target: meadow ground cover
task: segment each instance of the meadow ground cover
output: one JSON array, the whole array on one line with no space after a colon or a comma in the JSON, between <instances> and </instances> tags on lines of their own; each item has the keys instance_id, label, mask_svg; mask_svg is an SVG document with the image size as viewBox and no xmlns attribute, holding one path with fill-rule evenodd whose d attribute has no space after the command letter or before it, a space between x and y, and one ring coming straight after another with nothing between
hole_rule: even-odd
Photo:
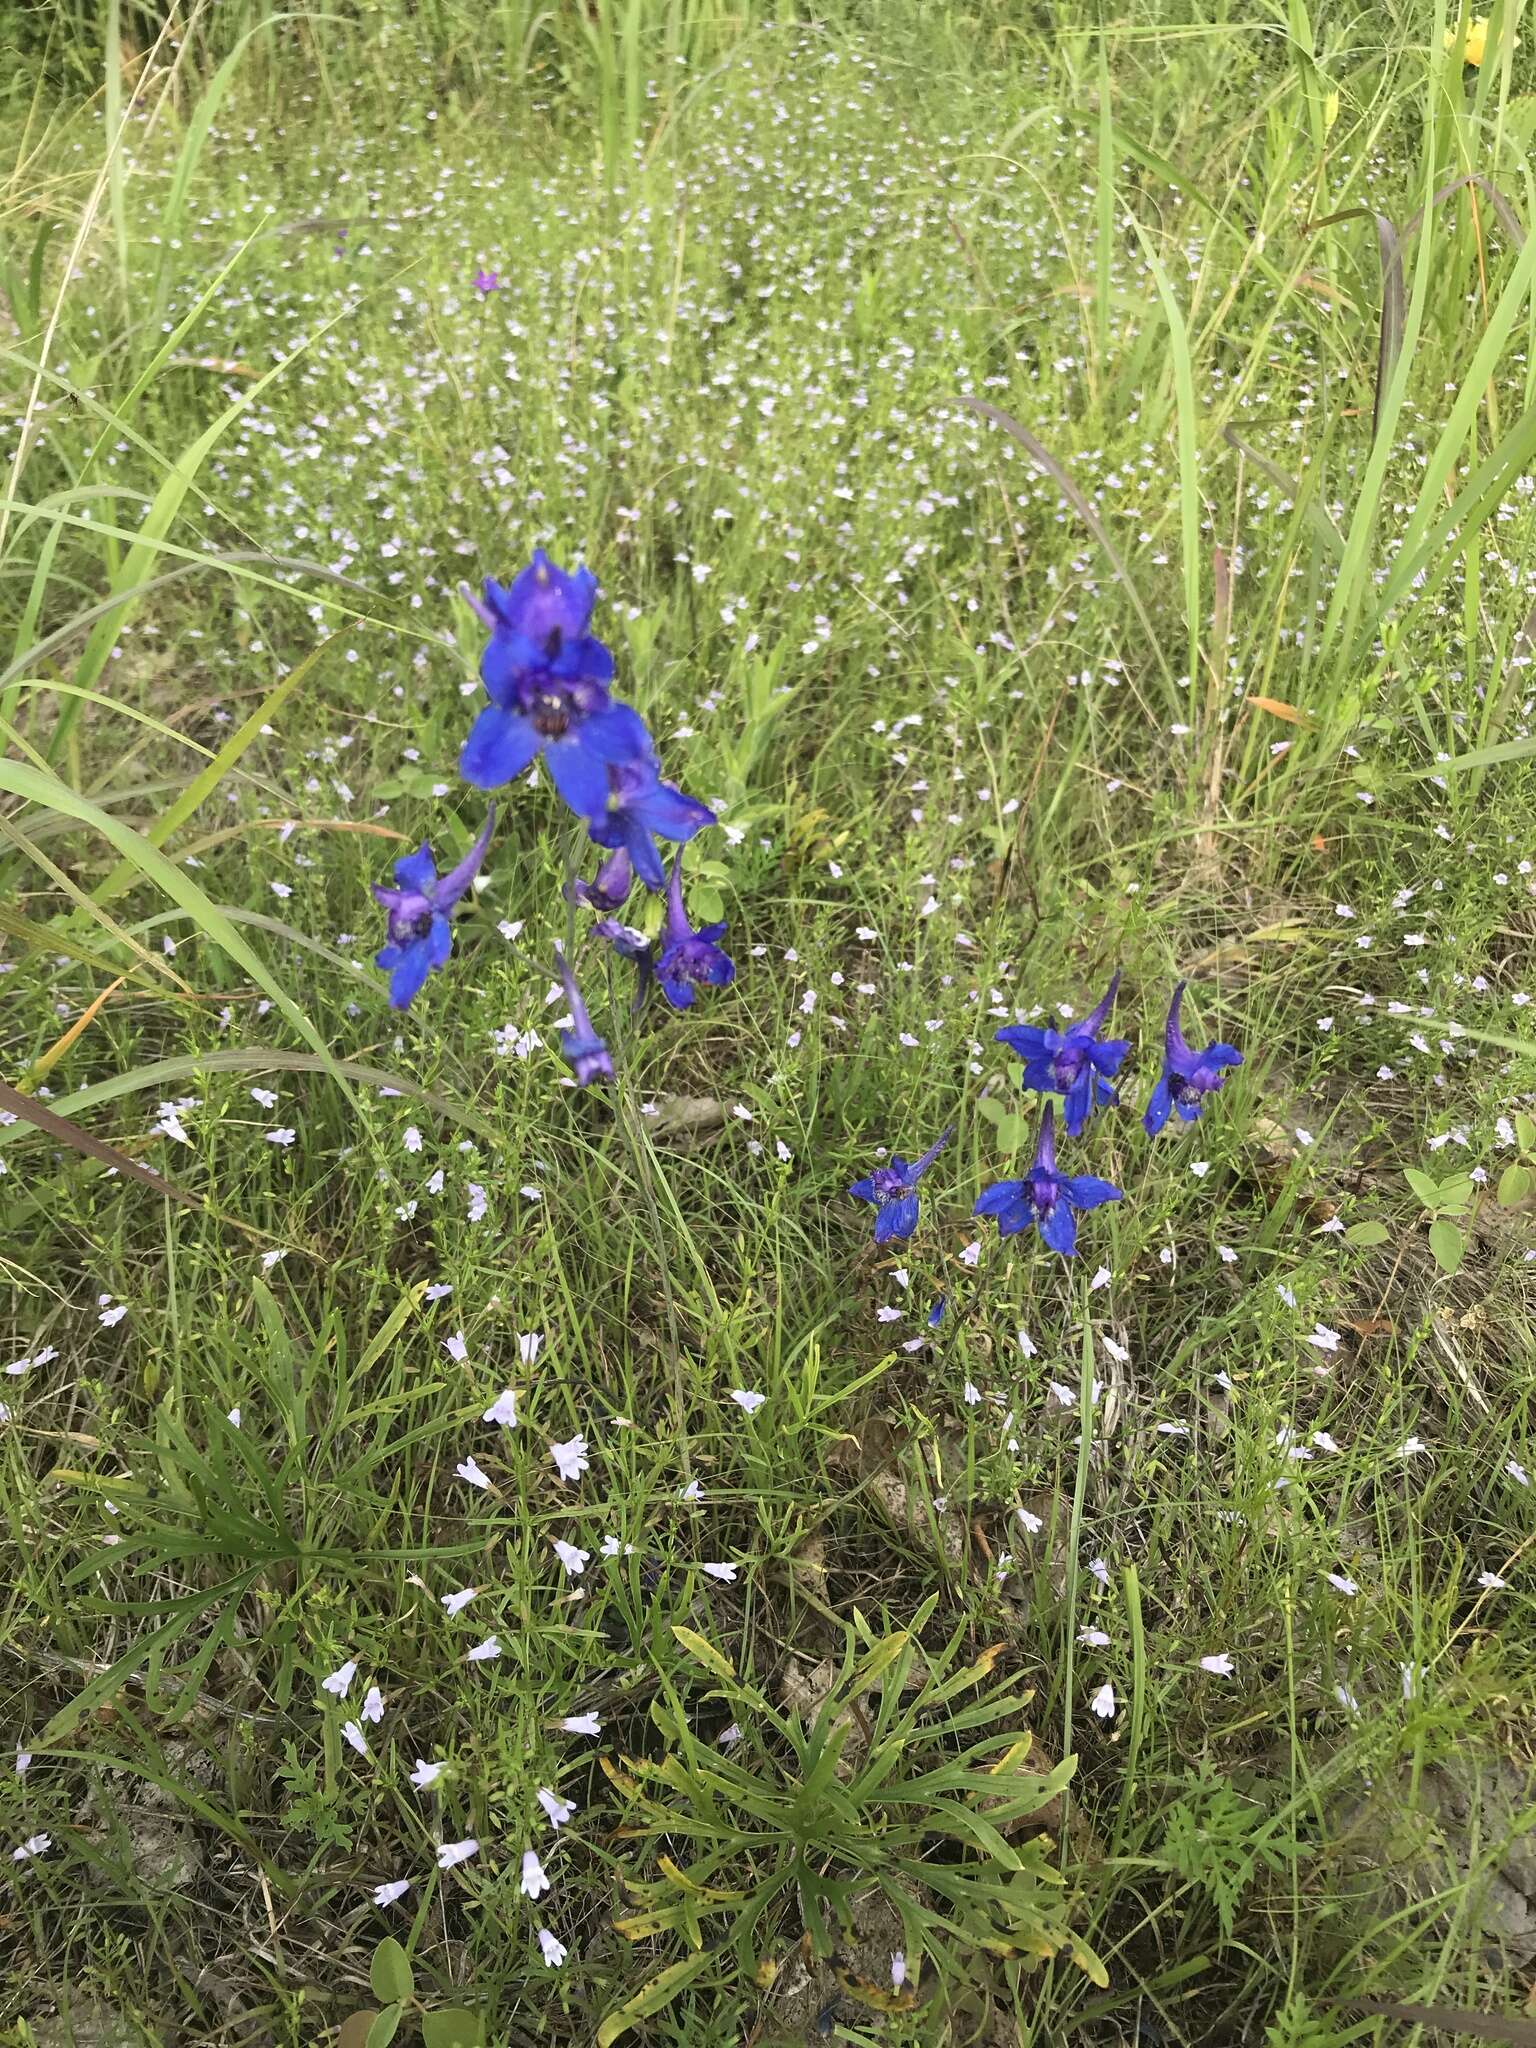
<instances>
[{"instance_id":1,"label":"meadow ground cover","mask_svg":"<svg viewBox=\"0 0 1536 2048\"><path fill-rule=\"evenodd\" d=\"M1536 460L1536 81L1521 10L1174 8L666 3L136 8L9 9L0 521L0 1256L5 1261L2 2040L35 2043L1021 2042L1338 2044L1533 2037L1533 1347Z\"/></svg>"}]
</instances>

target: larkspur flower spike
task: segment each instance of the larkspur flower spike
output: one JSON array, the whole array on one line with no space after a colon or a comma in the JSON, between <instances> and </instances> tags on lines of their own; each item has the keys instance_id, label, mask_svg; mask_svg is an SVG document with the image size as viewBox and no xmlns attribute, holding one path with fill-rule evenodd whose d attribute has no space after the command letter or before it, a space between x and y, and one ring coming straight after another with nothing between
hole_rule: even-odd
<instances>
[{"instance_id":1,"label":"larkspur flower spike","mask_svg":"<svg viewBox=\"0 0 1536 2048\"><path fill-rule=\"evenodd\" d=\"M1142 1124L1149 1134L1159 1134L1175 1109L1182 1121L1191 1122L1199 1118L1206 1095L1219 1091L1226 1081L1225 1069L1242 1064L1243 1056L1236 1047L1218 1040L1197 1054L1184 1039L1180 1027L1180 1010L1186 982L1180 980L1173 993L1166 1022L1163 1073L1147 1105Z\"/></svg>"},{"instance_id":2,"label":"larkspur flower spike","mask_svg":"<svg viewBox=\"0 0 1536 2048\"><path fill-rule=\"evenodd\" d=\"M916 1161L909 1162L898 1155L849 1188L850 1197L875 1205L874 1241L878 1244L909 1238L917 1225L919 1214L918 1182L954 1134L951 1127L946 1129L930 1148Z\"/></svg>"},{"instance_id":3,"label":"larkspur flower spike","mask_svg":"<svg viewBox=\"0 0 1536 2048\"><path fill-rule=\"evenodd\" d=\"M388 911L387 944L375 955L376 965L390 972L390 1005L405 1010L424 984L430 972L445 965L452 947L450 911L469 888L484 859L494 825L494 807L473 847L448 875L439 878L428 844L395 862L395 888L372 884L372 895Z\"/></svg>"},{"instance_id":4,"label":"larkspur flower spike","mask_svg":"<svg viewBox=\"0 0 1536 2048\"><path fill-rule=\"evenodd\" d=\"M735 979L735 965L717 943L727 928L723 921L695 929L690 924L682 896L681 855L674 857L666 900L666 915L657 945L654 973L666 999L674 1008L689 1008L695 1001L696 985L727 986Z\"/></svg>"},{"instance_id":5,"label":"larkspur flower spike","mask_svg":"<svg viewBox=\"0 0 1536 2048\"><path fill-rule=\"evenodd\" d=\"M491 789L517 778L542 754L558 792L571 809L587 819L607 814L610 766L650 758L651 740L634 708L612 700L607 686L613 674L613 655L588 629L597 594L596 578L585 568L565 574L540 549L508 587L487 578L482 601L465 587L464 595L491 636L481 658L481 678L490 701L477 717L460 755L460 773L474 786Z\"/></svg>"},{"instance_id":6,"label":"larkspur flower spike","mask_svg":"<svg viewBox=\"0 0 1536 2048\"><path fill-rule=\"evenodd\" d=\"M1048 1101L1043 1112L1037 1151L1028 1173L1022 1179L1004 1180L984 1190L975 1205L974 1214L995 1217L1001 1237L1009 1237L1037 1225L1042 1242L1063 1256L1072 1256L1076 1245L1076 1213L1123 1199L1122 1191L1107 1181L1094 1176L1061 1174L1057 1168L1054 1138L1054 1105Z\"/></svg>"},{"instance_id":7,"label":"larkspur flower spike","mask_svg":"<svg viewBox=\"0 0 1536 2048\"><path fill-rule=\"evenodd\" d=\"M1130 1048L1130 1040L1102 1040L1099 1035L1113 1005L1121 976L1117 970L1101 1002L1085 1017L1063 1031L1031 1025L1005 1026L994 1037L1011 1048L1024 1062L1023 1087L1045 1093L1063 1095L1063 1118L1067 1136L1079 1136L1095 1106L1113 1103L1118 1097L1108 1078L1116 1073Z\"/></svg>"}]
</instances>

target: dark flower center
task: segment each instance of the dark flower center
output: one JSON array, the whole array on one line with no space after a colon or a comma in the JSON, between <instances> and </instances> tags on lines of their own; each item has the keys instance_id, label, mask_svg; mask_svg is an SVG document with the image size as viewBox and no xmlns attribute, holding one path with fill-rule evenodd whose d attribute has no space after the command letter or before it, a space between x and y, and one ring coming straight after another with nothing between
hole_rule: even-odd
<instances>
[{"instance_id":1,"label":"dark flower center","mask_svg":"<svg viewBox=\"0 0 1536 2048\"><path fill-rule=\"evenodd\" d=\"M1179 1077L1174 1093L1176 1103L1186 1106L1193 1106L1200 1103L1208 1086L1196 1076Z\"/></svg>"},{"instance_id":2,"label":"dark flower center","mask_svg":"<svg viewBox=\"0 0 1536 2048\"><path fill-rule=\"evenodd\" d=\"M870 1177L875 1193L883 1200L906 1190L906 1182L903 1175L890 1167L879 1167L874 1170Z\"/></svg>"},{"instance_id":3,"label":"dark flower center","mask_svg":"<svg viewBox=\"0 0 1536 2048\"><path fill-rule=\"evenodd\" d=\"M1079 1076L1088 1059L1087 1049L1080 1044L1070 1041L1052 1056L1052 1077L1064 1089L1069 1089Z\"/></svg>"},{"instance_id":4,"label":"dark flower center","mask_svg":"<svg viewBox=\"0 0 1536 2048\"><path fill-rule=\"evenodd\" d=\"M1050 1213L1059 1198L1060 1190L1058 1179L1054 1174L1037 1172L1030 1175L1027 1182L1031 1204L1038 1215L1042 1217Z\"/></svg>"},{"instance_id":5,"label":"dark flower center","mask_svg":"<svg viewBox=\"0 0 1536 2048\"><path fill-rule=\"evenodd\" d=\"M549 633L544 644L545 658L552 662L558 658L563 644L562 628L557 625Z\"/></svg>"},{"instance_id":6,"label":"dark flower center","mask_svg":"<svg viewBox=\"0 0 1536 2048\"><path fill-rule=\"evenodd\" d=\"M431 932L434 913L428 905L411 915L394 914L391 919L391 937L398 943L410 943L426 938Z\"/></svg>"},{"instance_id":7,"label":"dark flower center","mask_svg":"<svg viewBox=\"0 0 1536 2048\"><path fill-rule=\"evenodd\" d=\"M542 694L535 699L530 715L537 732L545 739L556 739L564 736L570 725L570 709L563 697L547 694Z\"/></svg>"}]
</instances>

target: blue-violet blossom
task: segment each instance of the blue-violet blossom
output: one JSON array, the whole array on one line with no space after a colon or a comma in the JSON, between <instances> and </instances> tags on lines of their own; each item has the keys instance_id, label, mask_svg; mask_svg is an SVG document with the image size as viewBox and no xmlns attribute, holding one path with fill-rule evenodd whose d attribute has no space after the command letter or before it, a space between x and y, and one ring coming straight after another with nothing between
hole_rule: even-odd
<instances>
[{"instance_id":1,"label":"blue-violet blossom","mask_svg":"<svg viewBox=\"0 0 1536 2048\"><path fill-rule=\"evenodd\" d=\"M695 1001L695 985L727 986L735 979L735 964L716 942L727 930L724 921L694 929L689 922L682 895L681 855L675 855L666 897L666 911L653 970L667 1000L674 1008L689 1008Z\"/></svg>"},{"instance_id":2,"label":"blue-violet blossom","mask_svg":"<svg viewBox=\"0 0 1536 2048\"><path fill-rule=\"evenodd\" d=\"M563 951L557 953L557 969L571 1013L571 1030L561 1032L561 1053L572 1068L578 1086L585 1087L595 1080L603 1078L612 1079L614 1074L611 1058L605 1042L596 1032Z\"/></svg>"},{"instance_id":3,"label":"blue-violet blossom","mask_svg":"<svg viewBox=\"0 0 1536 2048\"><path fill-rule=\"evenodd\" d=\"M373 897L388 911L387 943L376 955L376 965L390 972L390 1006L404 1011L423 986L430 971L443 967L450 955L452 941L450 911L469 888L484 859L494 824L494 806L475 844L449 874L439 879L428 844L395 862L395 888L372 884Z\"/></svg>"},{"instance_id":4,"label":"blue-violet blossom","mask_svg":"<svg viewBox=\"0 0 1536 2048\"><path fill-rule=\"evenodd\" d=\"M466 589L464 595L491 635L481 659L481 677L490 701L477 718L461 752L460 773L473 785L490 790L518 777L542 753L558 792L572 810L589 819L607 811L610 766L650 754L650 737L634 708L613 701L606 686L614 673L611 651L587 631L597 592L596 578L585 568L566 575L539 549L508 588L487 577L483 602Z\"/></svg>"},{"instance_id":5,"label":"blue-violet blossom","mask_svg":"<svg viewBox=\"0 0 1536 2048\"><path fill-rule=\"evenodd\" d=\"M1024 1060L1023 1087L1042 1092L1064 1095L1063 1112L1066 1134L1075 1137L1081 1133L1095 1104L1112 1103L1118 1098L1107 1077L1116 1073L1130 1047L1130 1041L1101 1040L1098 1035L1112 1008L1120 978L1117 970L1101 1002L1084 1018L1070 1024L1064 1032L1027 1024L1003 1027L994 1034Z\"/></svg>"},{"instance_id":6,"label":"blue-violet blossom","mask_svg":"<svg viewBox=\"0 0 1536 2048\"><path fill-rule=\"evenodd\" d=\"M610 763L607 770L608 791L604 810L588 819L590 837L600 847L627 851L637 873L648 889L659 892L665 885L665 874L655 840L657 836L683 845L715 820L715 814L705 805L660 779L659 764L650 757Z\"/></svg>"},{"instance_id":7,"label":"blue-violet blossom","mask_svg":"<svg viewBox=\"0 0 1536 2048\"><path fill-rule=\"evenodd\" d=\"M875 1205L874 1241L878 1244L910 1237L919 1219L919 1197L916 1184L953 1135L952 1126L917 1160L909 1163L898 1155L849 1188L850 1197Z\"/></svg>"},{"instance_id":8,"label":"blue-violet blossom","mask_svg":"<svg viewBox=\"0 0 1536 2048\"><path fill-rule=\"evenodd\" d=\"M1194 1121L1200 1116L1205 1095L1218 1091L1225 1081L1224 1069L1242 1064L1242 1052L1228 1043L1216 1041L1197 1054L1185 1040L1180 1029L1180 1009L1186 982L1180 981L1174 990L1166 1022L1163 1073L1144 1111L1143 1124L1150 1135L1159 1133L1175 1109L1182 1121Z\"/></svg>"},{"instance_id":9,"label":"blue-violet blossom","mask_svg":"<svg viewBox=\"0 0 1536 2048\"><path fill-rule=\"evenodd\" d=\"M1122 1191L1107 1181L1094 1176L1062 1174L1057 1170L1054 1139L1054 1104L1046 1102L1036 1153L1029 1172L1022 1179L1004 1180L984 1190L975 1205L975 1214L995 1217L1001 1237L1009 1237L1037 1224L1043 1243L1064 1256L1071 1256L1076 1244L1076 1211L1086 1211L1123 1198Z\"/></svg>"},{"instance_id":10,"label":"blue-violet blossom","mask_svg":"<svg viewBox=\"0 0 1536 2048\"><path fill-rule=\"evenodd\" d=\"M577 903L605 914L622 908L632 889L634 877L632 864L627 850L621 847L602 862L592 882L579 878L568 884L566 894Z\"/></svg>"}]
</instances>

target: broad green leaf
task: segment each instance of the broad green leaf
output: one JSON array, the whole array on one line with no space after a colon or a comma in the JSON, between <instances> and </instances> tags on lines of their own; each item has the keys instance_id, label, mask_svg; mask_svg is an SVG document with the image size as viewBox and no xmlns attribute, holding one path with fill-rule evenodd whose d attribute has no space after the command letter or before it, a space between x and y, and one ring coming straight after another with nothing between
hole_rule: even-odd
<instances>
[{"instance_id":1,"label":"broad green leaf","mask_svg":"<svg viewBox=\"0 0 1536 2048\"><path fill-rule=\"evenodd\" d=\"M1440 1184L1434 1177L1417 1169L1405 1169L1405 1178L1415 1196L1426 1209L1434 1210L1440 1205Z\"/></svg>"},{"instance_id":2,"label":"broad green leaf","mask_svg":"<svg viewBox=\"0 0 1536 2048\"><path fill-rule=\"evenodd\" d=\"M365 2048L388 2048L398 2032L403 2010L401 2003L392 2003L376 2015L370 2026L365 2039Z\"/></svg>"},{"instance_id":3,"label":"broad green leaf","mask_svg":"<svg viewBox=\"0 0 1536 2048\"><path fill-rule=\"evenodd\" d=\"M1497 1200L1502 1207L1514 1207L1527 1199L1536 1185L1536 1172L1524 1165L1511 1165L1501 1175L1497 1189Z\"/></svg>"},{"instance_id":4,"label":"broad green leaf","mask_svg":"<svg viewBox=\"0 0 1536 2048\"><path fill-rule=\"evenodd\" d=\"M1437 1263L1447 1275L1456 1274L1463 1260L1465 1251L1465 1241L1461 1230L1452 1222L1441 1218L1432 1225L1429 1235L1430 1247Z\"/></svg>"},{"instance_id":5,"label":"broad green leaf","mask_svg":"<svg viewBox=\"0 0 1536 2048\"><path fill-rule=\"evenodd\" d=\"M336 2037L335 2048L367 2048L370 2031L374 2023L380 2016L376 2009L368 2008L352 2013L341 2024Z\"/></svg>"},{"instance_id":6,"label":"broad green leaf","mask_svg":"<svg viewBox=\"0 0 1536 2048\"><path fill-rule=\"evenodd\" d=\"M1357 1247L1375 1247L1387 1242L1392 1234L1387 1225L1375 1220L1364 1220L1349 1227L1345 1234L1347 1242Z\"/></svg>"},{"instance_id":7,"label":"broad green leaf","mask_svg":"<svg viewBox=\"0 0 1536 2048\"><path fill-rule=\"evenodd\" d=\"M423 2014L422 2021L423 2048L481 2048L485 2037L480 2017L463 2008L451 2008Z\"/></svg>"},{"instance_id":8,"label":"broad green leaf","mask_svg":"<svg viewBox=\"0 0 1536 2048\"><path fill-rule=\"evenodd\" d=\"M396 1938L387 1935L377 1944L370 1962L370 1984L375 1996L385 2001L399 2003L412 1996L414 1989L414 1975L404 1947Z\"/></svg>"}]
</instances>

